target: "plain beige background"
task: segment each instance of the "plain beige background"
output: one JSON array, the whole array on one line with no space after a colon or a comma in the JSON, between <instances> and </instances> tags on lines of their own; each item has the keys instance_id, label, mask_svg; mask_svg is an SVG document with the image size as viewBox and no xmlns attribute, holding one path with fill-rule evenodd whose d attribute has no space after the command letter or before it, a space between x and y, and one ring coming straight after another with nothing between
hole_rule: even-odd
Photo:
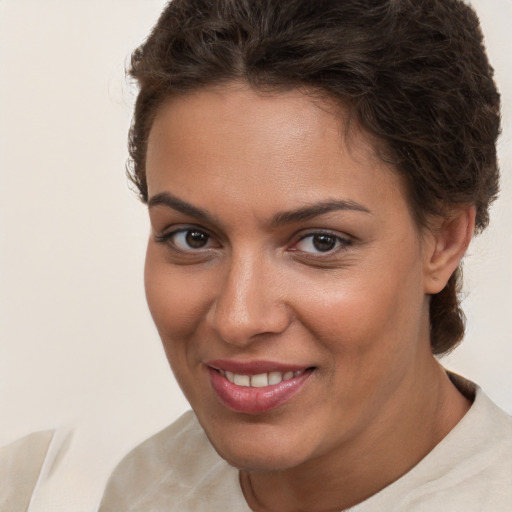
<instances>
[{"instance_id":1,"label":"plain beige background","mask_svg":"<svg viewBox=\"0 0 512 512\"><path fill-rule=\"evenodd\" d=\"M66 457L56 465L49 492L53 495L52 511L94 510L109 472L120 457L141 440L165 426L188 407L172 377L145 304L142 277L143 260L148 229L145 208L138 203L125 181L126 137L135 92L123 75L131 51L143 40L165 3L161 0L0 0L0 418L0 445L35 430L58 428L61 436L70 435ZM481 20L503 100L503 133L499 147L503 178L501 199L493 206L491 227L470 249L466 262L468 334L464 344L444 361L447 366L478 382L500 406L512 413L512 61L510 57L512 16L512 0L473 0Z\"/></svg>"}]
</instances>

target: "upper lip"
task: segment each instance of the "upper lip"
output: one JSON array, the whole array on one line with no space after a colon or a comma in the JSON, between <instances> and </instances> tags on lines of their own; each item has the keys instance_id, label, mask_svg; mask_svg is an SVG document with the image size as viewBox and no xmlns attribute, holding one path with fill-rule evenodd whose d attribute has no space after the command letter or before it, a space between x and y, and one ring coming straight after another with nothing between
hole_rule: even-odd
<instances>
[{"instance_id":1,"label":"upper lip","mask_svg":"<svg viewBox=\"0 0 512 512\"><path fill-rule=\"evenodd\" d=\"M246 361L240 361L228 359L219 359L217 360L210 360L205 362L206 365L214 369L228 371L235 374L246 375L255 375L272 372L280 372L285 373L291 371L295 372L296 371L304 370L311 367L311 365L297 364L284 363L273 361L262 360Z\"/></svg>"}]
</instances>

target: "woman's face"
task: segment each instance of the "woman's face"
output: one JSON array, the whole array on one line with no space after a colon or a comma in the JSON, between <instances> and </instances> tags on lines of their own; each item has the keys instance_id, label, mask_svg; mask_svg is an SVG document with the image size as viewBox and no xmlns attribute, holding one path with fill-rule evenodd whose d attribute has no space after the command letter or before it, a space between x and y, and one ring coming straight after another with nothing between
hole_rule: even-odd
<instances>
[{"instance_id":1,"label":"woman's face","mask_svg":"<svg viewBox=\"0 0 512 512\"><path fill-rule=\"evenodd\" d=\"M147 172L152 232L148 244L145 279L148 303L176 378L215 448L230 464L252 471L290 468L333 453L371 435L396 409L396 404L413 389L414 378L431 359L428 335L428 303L424 288L424 247L408 208L399 177L374 155L364 135L354 130L346 137L341 114L328 104L312 100L298 91L267 95L234 87L222 89L208 89L166 102L158 112L148 141Z\"/></svg>"}]
</instances>

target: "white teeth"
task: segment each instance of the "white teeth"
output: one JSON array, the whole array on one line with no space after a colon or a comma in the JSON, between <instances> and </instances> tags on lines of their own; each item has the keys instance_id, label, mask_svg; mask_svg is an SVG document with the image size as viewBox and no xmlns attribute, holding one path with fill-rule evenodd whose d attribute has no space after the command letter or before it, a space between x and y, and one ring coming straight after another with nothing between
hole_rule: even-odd
<instances>
[{"instance_id":1,"label":"white teeth","mask_svg":"<svg viewBox=\"0 0 512 512\"><path fill-rule=\"evenodd\" d=\"M278 384L282 381L282 373L280 372L270 372L268 375L268 381L269 385L273 385Z\"/></svg>"},{"instance_id":2,"label":"white teeth","mask_svg":"<svg viewBox=\"0 0 512 512\"><path fill-rule=\"evenodd\" d=\"M264 374L254 375L251 378L251 386L254 387L264 387L269 385L269 381L268 376L265 372Z\"/></svg>"},{"instance_id":3,"label":"white teeth","mask_svg":"<svg viewBox=\"0 0 512 512\"><path fill-rule=\"evenodd\" d=\"M250 387L250 377L246 375L242 375L236 374L234 376L234 383L237 385L246 387Z\"/></svg>"},{"instance_id":4,"label":"white teeth","mask_svg":"<svg viewBox=\"0 0 512 512\"><path fill-rule=\"evenodd\" d=\"M250 375L234 374L233 372L222 370L218 371L230 382L242 387L253 387L257 388L264 387L271 385L275 385L299 376L303 374L305 370L289 371L284 373L275 371L272 372L249 376Z\"/></svg>"}]
</instances>

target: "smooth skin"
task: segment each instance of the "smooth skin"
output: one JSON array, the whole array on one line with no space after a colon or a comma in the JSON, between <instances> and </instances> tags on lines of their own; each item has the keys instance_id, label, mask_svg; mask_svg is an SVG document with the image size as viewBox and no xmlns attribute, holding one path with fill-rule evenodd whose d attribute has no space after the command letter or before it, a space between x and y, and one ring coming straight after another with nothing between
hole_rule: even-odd
<instances>
[{"instance_id":1,"label":"smooth skin","mask_svg":"<svg viewBox=\"0 0 512 512\"><path fill-rule=\"evenodd\" d=\"M343 109L297 90L263 95L239 84L207 89L168 100L157 113L148 141L147 172L151 229L144 275L149 306L174 374L216 451L240 471L240 481L249 506L256 511L287 512L340 510L361 502L411 470L460 420L471 405L452 384L431 353L429 335L429 295L441 291L464 254L473 233L475 209L469 206L453 212L449 219L431 219L434 230L420 229L414 222L399 175L375 155L370 139L353 125L346 131ZM266 360L315 368L300 392L280 407L261 414L239 414L221 403L211 386L206 362L219 359L242 361Z\"/></svg>"}]
</instances>

